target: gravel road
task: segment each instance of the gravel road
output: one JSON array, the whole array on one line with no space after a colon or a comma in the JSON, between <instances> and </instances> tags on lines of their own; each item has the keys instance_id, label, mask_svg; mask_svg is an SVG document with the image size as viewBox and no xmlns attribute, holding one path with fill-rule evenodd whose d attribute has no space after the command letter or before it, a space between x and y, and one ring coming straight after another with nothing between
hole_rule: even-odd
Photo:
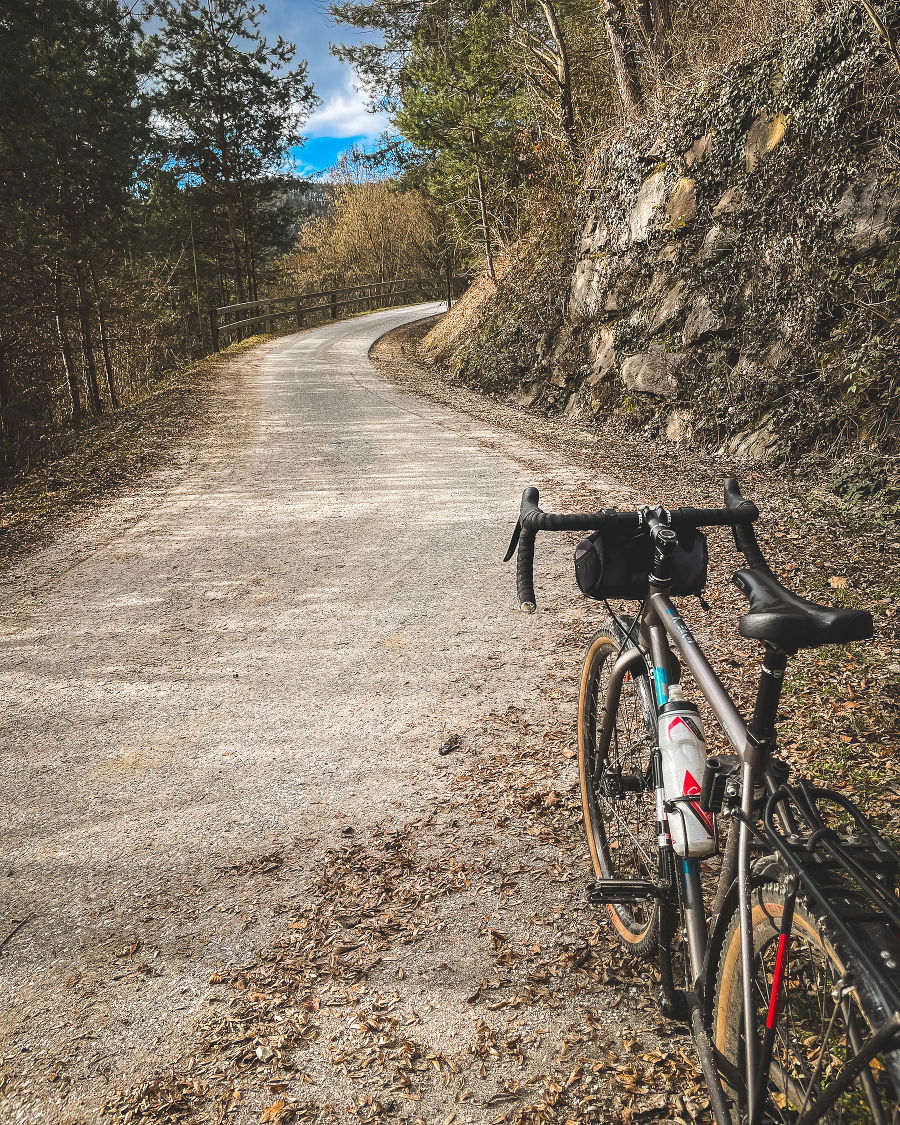
<instances>
[{"instance_id":1,"label":"gravel road","mask_svg":"<svg viewBox=\"0 0 900 1125\"><path fill-rule=\"evenodd\" d=\"M400 826L441 800L452 771L436 750L448 736L471 728L474 718L517 706L548 715L554 705L541 693L562 629L515 614L511 571L500 562L523 485L565 489L579 483L578 473L524 439L386 385L366 359L371 342L394 326L437 310L425 305L362 317L272 341L229 362L222 372L218 421L200 443L178 451L171 464L7 572L0 586L2 831L0 953L1 1120L97 1120L110 1092L150 1078L182 1057L208 1004L209 978L218 965L239 965L284 928L284 903L297 893L304 861L374 827ZM462 931L440 949L447 956L473 939ZM568 563L561 557L543 576L551 588ZM486 1107L460 1119L492 1121L496 1109Z\"/></svg>"}]
</instances>

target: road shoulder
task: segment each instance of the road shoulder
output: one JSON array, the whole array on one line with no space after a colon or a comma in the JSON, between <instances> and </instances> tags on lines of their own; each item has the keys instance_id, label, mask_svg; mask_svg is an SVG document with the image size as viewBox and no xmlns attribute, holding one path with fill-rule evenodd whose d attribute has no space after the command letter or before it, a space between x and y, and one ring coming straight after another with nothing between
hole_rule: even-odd
<instances>
[{"instance_id":1,"label":"road shoulder","mask_svg":"<svg viewBox=\"0 0 900 1125\"><path fill-rule=\"evenodd\" d=\"M428 362L419 344L437 318L396 329L375 342L369 356L383 379L490 425L528 438L537 447L564 458L588 480L604 476L649 504L715 506L722 503L722 482L729 474L739 477L744 493L758 502L762 515L757 531L767 557L786 586L821 603L870 610L876 620L876 637L867 644L802 652L790 663L782 712L782 753L800 769L862 801L886 830L900 840L900 764L894 749L900 739L900 524L875 510L843 501L813 476L793 473L791 467L748 464L692 450L639 433L631 435L615 424L585 427L561 417L548 417L461 385L444 367ZM715 610L712 618L692 611L715 665L725 669L724 680L748 710L755 687L756 651L736 634L735 622L747 605L731 584L731 576L743 563L724 532L710 537L711 571L706 596ZM546 497L547 507L600 508L616 504L600 490L581 490Z\"/></svg>"},{"instance_id":2,"label":"road shoulder","mask_svg":"<svg viewBox=\"0 0 900 1125\"><path fill-rule=\"evenodd\" d=\"M262 342L258 336L184 367L162 379L148 396L70 430L66 452L8 480L0 489L0 570L80 524L106 506L113 499L161 469L169 470L186 457L214 422L223 387L223 379L233 361Z\"/></svg>"}]
</instances>

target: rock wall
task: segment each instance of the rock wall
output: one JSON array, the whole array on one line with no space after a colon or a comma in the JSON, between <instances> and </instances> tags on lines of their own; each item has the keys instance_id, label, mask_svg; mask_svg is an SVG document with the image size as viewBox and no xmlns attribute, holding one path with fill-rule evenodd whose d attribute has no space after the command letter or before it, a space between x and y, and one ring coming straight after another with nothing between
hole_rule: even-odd
<instances>
[{"instance_id":1,"label":"rock wall","mask_svg":"<svg viewBox=\"0 0 900 1125\"><path fill-rule=\"evenodd\" d=\"M569 290L560 315L539 330L524 321L496 348L519 349L514 363L506 356L507 390L520 401L588 420L614 411L634 424L663 430L673 440L722 448L737 457L768 458L844 439L897 445L898 410L900 157L896 71L859 5L846 2L813 26L730 73L717 87L699 90L665 120L637 125L599 153L584 190L583 215ZM476 362L490 365L490 343L484 339ZM461 355L458 368L477 375L471 356ZM885 11L896 27L896 5Z\"/></svg>"}]
</instances>

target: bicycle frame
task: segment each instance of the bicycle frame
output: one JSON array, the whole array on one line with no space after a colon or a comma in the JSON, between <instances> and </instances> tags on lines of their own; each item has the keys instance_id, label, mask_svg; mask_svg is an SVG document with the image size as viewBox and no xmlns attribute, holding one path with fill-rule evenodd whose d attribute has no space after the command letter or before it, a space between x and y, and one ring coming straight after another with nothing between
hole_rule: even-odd
<instances>
[{"instance_id":1,"label":"bicycle frame","mask_svg":"<svg viewBox=\"0 0 900 1125\"><path fill-rule=\"evenodd\" d=\"M699 857L676 855L665 826L672 816L685 813L678 797L666 802L659 749L655 750L641 788L656 790L659 880L599 878L589 888L590 901L609 906L645 898L658 901L660 933L671 933L677 910L683 920L689 979L686 1001L699 1058L718 1125L729 1125L733 1117L723 1082L735 1089L747 1125L760 1125L767 1104L768 1080L784 991L797 894L816 901L869 979L882 989L885 974L861 942L853 943L851 914L847 925L831 894L831 878L843 889L848 877L856 880L850 897L862 895L887 931L879 955L898 979L873 1000L875 1016L868 1042L849 1014L842 979L834 1009L844 1011L852 1051L837 1077L827 1083L813 1104L807 1104L825 1055L821 1053L801 1108L799 1125L820 1121L851 1083L858 1080L871 1109L877 1093L866 1068L878 1052L890 1049L894 1091L900 1090L900 1034L900 971L891 952L900 924L900 859L856 808L837 793L787 786L788 769L776 756L775 725L788 653L820 644L865 639L874 631L870 613L833 611L796 597L778 583L763 556L752 527L760 511L741 495L738 482L730 477L724 484L725 509L665 508L558 515L540 510L537 488L523 491L519 518L506 557L516 554L516 590L521 609L535 610L533 559L537 532L627 530L650 536L651 564L646 572L632 567L631 583L605 579L604 554L588 544L575 560L579 586L587 596L632 598L646 591L639 623L619 626L622 649L608 674L601 712L593 714L591 736L598 748L612 745L624 679L631 672L660 709L668 700L668 685L680 679L680 666L688 668L736 754L731 760L708 759L700 791L702 809L731 819L709 927L702 892ZM748 721L743 717L669 597L679 530L729 526L748 567L735 578L751 602L751 635L766 638L754 711ZM760 880L750 866L754 840L775 859L786 889L771 983L760 996L769 1006L759 1040L752 906ZM717 1055L708 1031L720 942L737 914L743 1041L741 1060ZM873 876L871 849L860 856L852 838L845 843L817 814L816 794L846 807L879 853ZM786 620L761 628L752 616L770 595L778 606L797 607L803 625L795 631ZM678 1004L665 937L658 940L664 1011ZM642 573L647 586L639 591L636 576Z\"/></svg>"},{"instance_id":2,"label":"bicycle frame","mask_svg":"<svg viewBox=\"0 0 900 1125\"><path fill-rule=\"evenodd\" d=\"M785 653L766 648L752 723L747 724L669 596L651 585L636 647L624 650L611 671L599 740L608 739L615 721L622 684L627 673L650 653L658 705L665 702L667 687L676 669L672 648L690 671L741 762L742 803L735 848L731 843L735 828L731 829L716 893L716 903L720 905L737 874L741 928L741 950L747 1075L757 1074L759 1050L755 1028L752 967L754 956L751 920L750 855L751 827L758 803L757 790L764 783L772 793L778 786L767 773L774 746L774 728L786 661ZM696 992L702 987L709 934L701 886L699 860L675 856L679 878L691 979ZM749 1120L755 1120L757 1097L751 1082L748 1091Z\"/></svg>"}]
</instances>

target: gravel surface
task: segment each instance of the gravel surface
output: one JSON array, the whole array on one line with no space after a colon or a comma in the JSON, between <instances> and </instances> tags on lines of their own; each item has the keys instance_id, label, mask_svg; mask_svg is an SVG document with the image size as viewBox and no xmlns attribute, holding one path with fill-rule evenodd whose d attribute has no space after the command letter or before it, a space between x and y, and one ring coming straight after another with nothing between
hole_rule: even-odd
<instances>
[{"instance_id":1,"label":"gravel surface","mask_svg":"<svg viewBox=\"0 0 900 1125\"><path fill-rule=\"evenodd\" d=\"M223 366L209 432L181 443L170 463L4 574L0 622L5 844L0 942L0 1121L397 1123L440 1125L594 1125L604 1122L707 1121L706 1101L685 1031L659 1018L654 970L626 958L582 893L588 876L573 749L577 672L584 646L603 616L574 593L568 544L545 536L538 554L538 613L516 613L512 568L501 563L522 486L536 483L548 508L715 502L727 466L660 445L649 464L641 441L534 416L466 390L412 359L421 326L381 335L437 307L383 312L268 342ZM768 550L799 589L836 574L854 599L861 575L884 555L884 534L859 535L836 556L801 533L812 517L773 476L754 470L747 492L767 498ZM723 535L713 540L710 597L722 617L689 614L732 687L746 699L754 662L732 627L741 602L727 582L737 560ZM846 711L837 679L828 733L871 760L867 707ZM876 669L896 658L896 598L885 585L866 602L881 611ZM856 666L846 685L853 698L888 700L885 680ZM816 520L837 517L824 496ZM812 686L817 665L798 663Z\"/></svg>"},{"instance_id":2,"label":"gravel surface","mask_svg":"<svg viewBox=\"0 0 900 1125\"><path fill-rule=\"evenodd\" d=\"M501 563L520 489L529 482L566 491L580 482L577 471L526 440L388 386L373 371L366 354L376 336L435 307L379 313L269 342L224 367L213 426L161 470L50 545L13 565L2 579L3 916L0 1117L3 1121L126 1120L313 1120L333 1113L486 1122L533 1093L552 1069L568 1026L593 1028L585 1042L622 1034L621 1015L589 1016L573 997L606 987L585 953L564 961L578 928L596 924L576 893L586 874L561 867L552 824L564 799L546 784L561 769L569 823L573 775L557 717L558 646L577 647L586 628L582 606L526 619L515 613L511 571ZM586 970L577 990L528 1000L526 1040L511 1041L506 997L522 957L533 975L538 953L502 952L536 928L554 960ZM409 1079L372 1076L338 1047L369 1032L346 1023L366 1007L417 1028ZM287 996L317 1018L315 1034L285 1033ZM554 736L549 768L535 739L517 755L515 724ZM359 925L366 910L368 937L346 950L334 937ZM511 797L518 812L513 831L492 828ZM559 587L569 576L563 556L546 578ZM517 793L508 784L530 770L536 780ZM290 983L272 976L288 950ZM582 914L559 922L570 899ZM572 1091L591 1078L582 1065Z\"/></svg>"}]
</instances>

